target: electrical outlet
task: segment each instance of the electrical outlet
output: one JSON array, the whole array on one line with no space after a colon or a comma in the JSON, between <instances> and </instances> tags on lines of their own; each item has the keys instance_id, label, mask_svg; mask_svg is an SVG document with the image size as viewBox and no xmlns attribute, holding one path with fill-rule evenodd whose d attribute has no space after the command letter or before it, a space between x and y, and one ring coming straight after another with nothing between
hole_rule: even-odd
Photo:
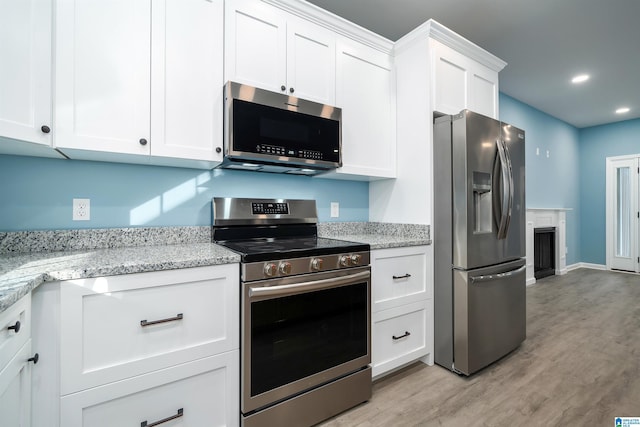
<instances>
[{"instance_id":1,"label":"electrical outlet","mask_svg":"<svg viewBox=\"0 0 640 427\"><path fill-rule=\"evenodd\" d=\"M338 218L339 216L339 203L337 202L331 202L331 214L330 214L332 218Z\"/></svg>"},{"instance_id":2,"label":"electrical outlet","mask_svg":"<svg viewBox=\"0 0 640 427\"><path fill-rule=\"evenodd\" d=\"M73 199L73 214L72 219L75 221L86 221L90 220L90 199Z\"/></svg>"}]
</instances>

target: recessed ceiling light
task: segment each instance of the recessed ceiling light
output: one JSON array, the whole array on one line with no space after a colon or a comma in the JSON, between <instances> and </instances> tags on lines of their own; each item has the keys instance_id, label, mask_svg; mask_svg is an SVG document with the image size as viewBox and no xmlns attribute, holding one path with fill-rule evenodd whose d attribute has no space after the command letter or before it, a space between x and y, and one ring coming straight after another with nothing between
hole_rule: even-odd
<instances>
[{"instance_id":1,"label":"recessed ceiling light","mask_svg":"<svg viewBox=\"0 0 640 427\"><path fill-rule=\"evenodd\" d=\"M587 74L583 74L575 76L571 81L575 84L580 83L582 83L588 80L590 76Z\"/></svg>"},{"instance_id":2,"label":"recessed ceiling light","mask_svg":"<svg viewBox=\"0 0 640 427\"><path fill-rule=\"evenodd\" d=\"M630 111L630 108L626 107L623 107L619 108L615 111L617 115L618 114L622 114L627 113Z\"/></svg>"}]
</instances>

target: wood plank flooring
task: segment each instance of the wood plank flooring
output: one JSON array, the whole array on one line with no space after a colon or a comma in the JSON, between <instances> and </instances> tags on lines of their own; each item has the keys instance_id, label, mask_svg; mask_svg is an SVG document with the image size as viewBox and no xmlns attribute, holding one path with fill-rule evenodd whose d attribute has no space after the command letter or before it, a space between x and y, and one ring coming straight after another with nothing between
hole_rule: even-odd
<instances>
[{"instance_id":1,"label":"wood plank flooring","mask_svg":"<svg viewBox=\"0 0 640 427\"><path fill-rule=\"evenodd\" d=\"M431 367L418 363L375 382L372 400L322 423L322 427L428 426L614 426L614 416L640 416L640 275L584 269L578 269L565 275L548 277L527 288L527 339L519 348L504 358L469 378L460 377L437 365Z\"/></svg>"}]
</instances>

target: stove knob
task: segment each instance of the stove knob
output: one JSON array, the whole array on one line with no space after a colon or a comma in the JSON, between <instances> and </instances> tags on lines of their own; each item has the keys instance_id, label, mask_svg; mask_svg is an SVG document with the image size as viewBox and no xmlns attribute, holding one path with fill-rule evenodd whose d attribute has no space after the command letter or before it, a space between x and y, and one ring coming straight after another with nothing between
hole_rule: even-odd
<instances>
[{"instance_id":1,"label":"stove knob","mask_svg":"<svg viewBox=\"0 0 640 427\"><path fill-rule=\"evenodd\" d=\"M280 273L286 275L291 274L291 270L292 266L290 262L286 262L286 261L280 263L279 268Z\"/></svg>"},{"instance_id":2,"label":"stove knob","mask_svg":"<svg viewBox=\"0 0 640 427\"><path fill-rule=\"evenodd\" d=\"M350 257L348 256L342 255L344 256L340 256L339 261L340 266L344 267L348 267L350 263Z\"/></svg>"},{"instance_id":3,"label":"stove knob","mask_svg":"<svg viewBox=\"0 0 640 427\"><path fill-rule=\"evenodd\" d=\"M267 276L271 277L275 275L277 270L277 268L276 264L272 263L266 263L264 267L264 274Z\"/></svg>"},{"instance_id":4,"label":"stove knob","mask_svg":"<svg viewBox=\"0 0 640 427\"><path fill-rule=\"evenodd\" d=\"M356 265L360 264L362 258L360 254L354 254L350 256L350 260L352 265Z\"/></svg>"},{"instance_id":5,"label":"stove knob","mask_svg":"<svg viewBox=\"0 0 640 427\"><path fill-rule=\"evenodd\" d=\"M312 270L317 271L321 270L323 265L323 259L319 258L313 258L311 262L311 266Z\"/></svg>"}]
</instances>

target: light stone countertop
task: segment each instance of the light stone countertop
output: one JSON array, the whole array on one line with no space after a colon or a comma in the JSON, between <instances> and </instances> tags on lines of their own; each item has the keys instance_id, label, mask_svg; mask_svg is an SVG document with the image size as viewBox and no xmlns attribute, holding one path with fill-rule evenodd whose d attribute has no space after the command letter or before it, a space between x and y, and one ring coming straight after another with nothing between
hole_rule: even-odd
<instances>
[{"instance_id":1,"label":"light stone countertop","mask_svg":"<svg viewBox=\"0 0 640 427\"><path fill-rule=\"evenodd\" d=\"M195 267L235 263L240 261L239 255L213 243L195 243L187 244L152 246L142 246L72 251L40 252L9 254L0 254L0 313L44 282L51 281L75 279Z\"/></svg>"},{"instance_id":2,"label":"light stone countertop","mask_svg":"<svg viewBox=\"0 0 640 427\"><path fill-rule=\"evenodd\" d=\"M103 229L9 232L0 233L0 313L44 282L166 270L234 263L240 262L240 255L211 242L210 227L152 227L148 228ZM431 244L429 225L376 223L372 222L331 222L318 224L318 236L323 237L369 244L374 249L414 246Z\"/></svg>"}]
</instances>

